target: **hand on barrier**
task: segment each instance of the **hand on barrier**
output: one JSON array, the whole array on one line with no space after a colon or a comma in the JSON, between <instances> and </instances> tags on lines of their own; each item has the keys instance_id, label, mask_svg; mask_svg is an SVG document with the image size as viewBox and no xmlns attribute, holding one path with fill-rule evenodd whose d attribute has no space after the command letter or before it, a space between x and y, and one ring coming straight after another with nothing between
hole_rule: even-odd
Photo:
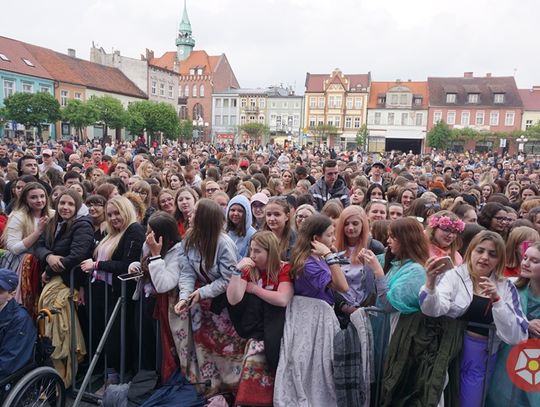
<instances>
[{"instance_id":1,"label":"hand on barrier","mask_svg":"<svg viewBox=\"0 0 540 407\"><path fill-rule=\"evenodd\" d=\"M81 262L80 266L83 272L88 273L92 272L94 269L94 261L91 259L87 259L82 262Z\"/></svg>"},{"instance_id":2,"label":"hand on barrier","mask_svg":"<svg viewBox=\"0 0 540 407\"><path fill-rule=\"evenodd\" d=\"M129 274L140 273L142 272L141 267L141 263L139 262L134 262L130 264L128 268L128 272Z\"/></svg>"}]
</instances>

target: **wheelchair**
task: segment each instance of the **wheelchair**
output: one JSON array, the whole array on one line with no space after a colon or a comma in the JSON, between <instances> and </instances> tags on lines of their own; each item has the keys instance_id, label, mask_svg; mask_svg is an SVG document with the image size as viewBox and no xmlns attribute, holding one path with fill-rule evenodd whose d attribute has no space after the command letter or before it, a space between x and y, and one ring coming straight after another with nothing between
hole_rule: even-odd
<instances>
[{"instance_id":1,"label":"wheelchair","mask_svg":"<svg viewBox=\"0 0 540 407\"><path fill-rule=\"evenodd\" d=\"M54 407L64 407L66 400L66 392L63 380L57 372L52 366L49 358L54 349L49 338L44 335L44 322L46 318L50 321L53 314L59 313L56 309L43 309L39 311L37 318L38 335L33 358L26 366L4 379L0 383L0 405L3 407L29 407L33 406Z\"/></svg>"}]
</instances>

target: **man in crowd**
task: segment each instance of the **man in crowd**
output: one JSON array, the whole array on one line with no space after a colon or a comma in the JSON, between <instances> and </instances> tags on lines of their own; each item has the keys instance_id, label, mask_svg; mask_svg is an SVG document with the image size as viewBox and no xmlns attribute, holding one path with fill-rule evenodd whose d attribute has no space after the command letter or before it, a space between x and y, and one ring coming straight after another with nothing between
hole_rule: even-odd
<instances>
[{"instance_id":1,"label":"man in crowd","mask_svg":"<svg viewBox=\"0 0 540 407\"><path fill-rule=\"evenodd\" d=\"M344 179L339 174L336 160L326 160L323 164L323 175L309 190L314 199L316 209L320 211L326 202L331 199L336 198L340 200L345 208L350 204L350 203L348 190Z\"/></svg>"}]
</instances>

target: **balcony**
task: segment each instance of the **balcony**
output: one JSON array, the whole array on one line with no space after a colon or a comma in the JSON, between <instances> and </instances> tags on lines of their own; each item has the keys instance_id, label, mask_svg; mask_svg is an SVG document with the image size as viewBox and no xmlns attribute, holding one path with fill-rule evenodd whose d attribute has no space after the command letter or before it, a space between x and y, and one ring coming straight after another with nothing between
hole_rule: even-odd
<instances>
[{"instance_id":1,"label":"balcony","mask_svg":"<svg viewBox=\"0 0 540 407\"><path fill-rule=\"evenodd\" d=\"M251 106L247 106L243 108L246 114L258 114L259 112L259 111L258 107L254 106L256 107Z\"/></svg>"}]
</instances>

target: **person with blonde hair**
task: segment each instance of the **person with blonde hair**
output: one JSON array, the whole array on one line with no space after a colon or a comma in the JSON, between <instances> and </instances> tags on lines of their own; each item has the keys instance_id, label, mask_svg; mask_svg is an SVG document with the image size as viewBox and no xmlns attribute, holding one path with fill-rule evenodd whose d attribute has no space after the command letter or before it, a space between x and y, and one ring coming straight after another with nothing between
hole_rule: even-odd
<instances>
[{"instance_id":1,"label":"person with blonde hair","mask_svg":"<svg viewBox=\"0 0 540 407\"><path fill-rule=\"evenodd\" d=\"M298 232L300 228L304 221L314 214L318 212L316 210L312 205L308 204L301 204L296 210L294 216L294 221L292 225L293 225L295 231Z\"/></svg>"},{"instance_id":2,"label":"person with blonde hair","mask_svg":"<svg viewBox=\"0 0 540 407\"><path fill-rule=\"evenodd\" d=\"M81 262L82 271L93 274L92 288L93 292L92 308L94 328L93 344L97 344L106 324L112 313L115 304L121 293L121 284L116 276L127 273L129 265L140 258L145 236L145 230L138 222L133 204L126 197L116 196L108 201L105 208L107 223L107 234L100 242L94 251L93 258L89 258ZM110 367L108 371L108 383L113 384L119 380L118 373L120 366L120 351L119 347L120 329L120 321L116 320L105 349ZM127 314L131 316L134 308L131 298L131 293L135 288L133 283L127 281L129 293L126 299ZM135 332L131 331L126 335L127 339L136 337ZM107 317L104 316L106 307L108 311ZM108 295L104 294L106 290L110 291ZM106 297L108 301L106 306Z\"/></svg>"},{"instance_id":3,"label":"person with blonde hair","mask_svg":"<svg viewBox=\"0 0 540 407\"><path fill-rule=\"evenodd\" d=\"M154 166L151 161L147 160L142 162L139 166L136 171L136 174L140 176L143 179L151 178L151 176L154 170Z\"/></svg>"},{"instance_id":4,"label":"person with blonde hair","mask_svg":"<svg viewBox=\"0 0 540 407\"><path fill-rule=\"evenodd\" d=\"M528 246L540 241L540 234L533 228L525 226L520 226L511 230L508 236L506 244L506 264L503 273L504 277L512 278L511 277L516 278L520 276L520 266L523 254L526 250Z\"/></svg>"}]
</instances>

